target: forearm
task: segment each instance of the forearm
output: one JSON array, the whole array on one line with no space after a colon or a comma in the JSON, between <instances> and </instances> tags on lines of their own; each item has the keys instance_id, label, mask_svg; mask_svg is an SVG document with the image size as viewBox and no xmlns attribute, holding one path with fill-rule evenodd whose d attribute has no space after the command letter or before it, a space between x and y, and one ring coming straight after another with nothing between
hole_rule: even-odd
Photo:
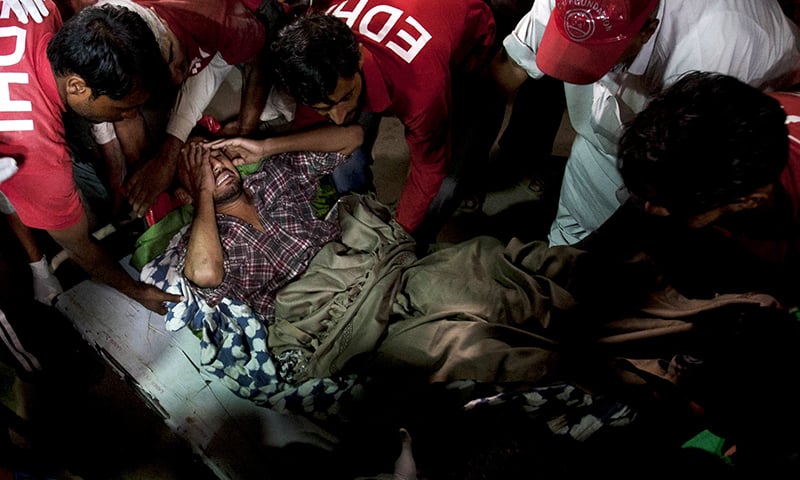
<instances>
[{"instance_id":1,"label":"forearm","mask_svg":"<svg viewBox=\"0 0 800 480\"><path fill-rule=\"evenodd\" d=\"M244 65L243 82L239 119L239 135L248 135L257 129L261 114L266 104L270 83L266 68L260 57Z\"/></svg>"},{"instance_id":2,"label":"forearm","mask_svg":"<svg viewBox=\"0 0 800 480\"><path fill-rule=\"evenodd\" d=\"M364 133L363 127L354 124L346 126L328 125L300 132L268 138L265 142L265 155L271 155L281 153L298 151L333 152L349 155L363 143Z\"/></svg>"},{"instance_id":3,"label":"forearm","mask_svg":"<svg viewBox=\"0 0 800 480\"><path fill-rule=\"evenodd\" d=\"M176 173L181 149L185 144L185 142L169 134L167 134L157 153L157 156L148 161L156 161L160 163L162 169L174 179Z\"/></svg>"},{"instance_id":4,"label":"forearm","mask_svg":"<svg viewBox=\"0 0 800 480\"><path fill-rule=\"evenodd\" d=\"M121 191L127 172L127 162L120 143L118 139L114 139L99 146L108 174L109 189L113 192Z\"/></svg>"},{"instance_id":5,"label":"forearm","mask_svg":"<svg viewBox=\"0 0 800 480\"><path fill-rule=\"evenodd\" d=\"M52 230L48 231L52 238L68 252L71 259L93 278L108 285L126 295L132 298L137 298L138 282L126 272L118 262L105 252L99 244L91 238L88 232L88 223L85 216L78 224L63 230Z\"/></svg>"},{"instance_id":6,"label":"forearm","mask_svg":"<svg viewBox=\"0 0 800 480\"><path fill-rule=\"evenodd\" d=\"M218 286L224 278L224 261L212 196L209 192L201 195L201 200L195 203L195 212L188 244L184 269L184 276L195 284L205 288Z\"/></svg>"},{"instance_id":7,"label":"forearm","mask_svg":"<svg viewBox=\"0 0 800 480\"><path fill-rule=\"evenodd\" d=\"M409 233L413 233L424 219L431 203L438 193L447 172L448 160L450 153L446 148L432 148L429 140L414 140L407 138L410 157L409 173L396 208L396 219Z\"/></svg>"}]
</instances>

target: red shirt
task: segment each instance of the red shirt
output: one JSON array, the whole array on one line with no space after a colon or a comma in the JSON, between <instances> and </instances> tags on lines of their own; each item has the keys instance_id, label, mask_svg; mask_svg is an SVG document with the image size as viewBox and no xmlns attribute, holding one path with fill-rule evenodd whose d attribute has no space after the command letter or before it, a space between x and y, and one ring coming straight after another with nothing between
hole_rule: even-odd
<instances>
[{"instance_id":1,"label":"red shirt","mask_svg":"<svg viewBox=\"0 0 800 480\"><path fill-rule=\"evenodd\" d=\"M396 115L406 128L406 139L410 154L410 173L400 198L396 213L397 221L408 231L413 231L421 222L431 201L437 194L451 161L450 129L451 93L451 78L454 70L469 71L485 60L495 35L495 23L488 5L482 0L345 0L332 2L328 12L345 20L364 47L363 73L366 90L365 111Z\"/></svg>"},{"instance_id":2,"label":"red shirt","mask_svg":"<svg viewBox=\"0 0 800 480\"><path fill-rule=\"evenodd\" d=\"M3 153L16 157L20 167L18 172L0 185L0 189L9 199L23 223L31 227L49 230L61 230L76 224L83 216L83 208L73 178L72 162L67 146L62 116L65 111L46 52L47 44L63 22L57 8L51 0L46 0L45 5L50 13L40 25L30 20L27 24L20 24L13 14L0 21L3 30L0 34L0 69L5 81L0 83L0 98L11 99L0 103L0 143Z\"/></svg>"},{"instance_id":3,"label":"red shirt","mask_svg":"<svg viewBox=\"0 0 800 480\"><path fill-rule=\"evenodd\" d=\"M787 116L787 125L789 133L789 142L790 152L788 161L781 175L780 180L783 187L787 193L792 204L795 220L800 221L800 96L792 93L780 93L772 92L768 94L779 100Z\"/></svg>"},{"instance_id":4,"label":"red shirt","mask_svg":"<svg viewBox=\"0 0 800 480\"><path fill-rule=\"evenodd\" d=\"M224 60L230 65L240 64L254 58L263 46L265 39L265 29L263 25L243 3L238 0L135 0L139 5L153 9L159 16L165 20L184 48L190 61L190 75L194 75L206 67L215 54L219 52Z\"/></svg>"}]
</instances>

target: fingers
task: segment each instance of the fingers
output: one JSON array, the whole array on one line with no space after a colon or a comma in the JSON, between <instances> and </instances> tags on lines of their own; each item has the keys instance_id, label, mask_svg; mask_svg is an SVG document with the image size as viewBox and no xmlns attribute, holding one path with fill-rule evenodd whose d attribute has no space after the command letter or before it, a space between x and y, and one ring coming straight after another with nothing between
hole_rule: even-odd
<instances>
[{"instance_id":1,"label":"fingers","mask_svg":"<svg viewBox=\"0 0 800 480\"><path fill-rule=\"evenodd\" d=\"M161 315L165 315L169 310L172 304L177 304L185 299L180 295L169 293L158 288L153 285L147 284L143 282L138 282L139 289L135 296L138 301L149 310Z\"/></svg>"},{"instance_id":2,"label":"fingers","mask_svg":"<svg viewBox=\"0 0 800 480\"><path fill-rule=\"evenodd\" d=\"M250 150L250 146L239 138L227 138L205 143L204 145L208 148L215 151L222 151L227 157L232 158L239 157L247 154Z\"/></svg>"},{"instance_id":3,"label":"fingers","mask_svg":"<svg viewBox=\"0 0 800 480\"><path fill-rule=\"evenodd\" d=\"M128 188L128 199L133 211L139 218L144 217L151 205L154 204L157 197L161 192L153 192L148 189L147 186L141 183L138 183Z\"/></svg>"},{"instance_id":4,"label":"fingers","mask_svg":"<svg viewBox=\"0 0 800 480\"><path fill-rule=\"evenodd\" d=\"M210 151L204 144L194 143L185 146L182 150L185 160L190 168L193 170L198 168L202 170L207 165L209 165Z\"/></svg>"},{"instance_id":5,"label":"fingers","mask_svg":"<svg viewBox=\"0 0 800 480\"><path fill-rule=\"evenodd\" d=\"M154 201L155 199L150 199L147 191L144 187L144 182L140 181L141 175L134 175L126 184L125 188L132 211L140 218L145 216L147 210Z\"/></svg>"},{"instance_id":6,"label":"fingers","mask_svg":"<svg viewBox=\"0 0 800 480\"><path fill-rule=\"evenodd\" d=\"M220 139L204 143L209 149L216 150L231 145L232 143L231 139Z\"/></svg>"}]
</instances>

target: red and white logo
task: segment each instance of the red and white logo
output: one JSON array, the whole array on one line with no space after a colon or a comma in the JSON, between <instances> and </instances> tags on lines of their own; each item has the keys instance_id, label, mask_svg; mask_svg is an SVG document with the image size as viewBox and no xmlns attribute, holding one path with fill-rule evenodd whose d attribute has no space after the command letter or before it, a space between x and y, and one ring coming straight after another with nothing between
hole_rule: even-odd
<instances>
[{"instance_id":1,"label":"red and white logo","mask_svg":"<svg viewBox=\"0 0 800 480\"><path fill-rule=\"evenodd\" d=\"M596 24L595 20L590 11L583 9L571 9L566 12L563 19L564 25L564 31L571 40L575 42L581 42L586 40L594 34Z\"/></svg>"}]
</instances>

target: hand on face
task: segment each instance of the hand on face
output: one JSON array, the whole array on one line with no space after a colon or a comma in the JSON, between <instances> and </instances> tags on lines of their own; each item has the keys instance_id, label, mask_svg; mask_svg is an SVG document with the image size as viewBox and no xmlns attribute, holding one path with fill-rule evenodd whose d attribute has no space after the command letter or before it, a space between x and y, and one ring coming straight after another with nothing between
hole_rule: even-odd
<instances>
[{"instance_id":1,"label":"hand on face","mask_svg":"<svg viewBox=\"0 0 800 480\"><path fill-rule=\"evenodd\" d=\"M185 145L181 150L181 157L179 167L179 173L181 181L190 191L195 202L197 202L203 193L209 193L213 195L215 187L215 176L210 163L210 150L200 143L192 142Z\"/></svg>"},{"instance_id":2,"label":"hand on face","mask_svg":"<svg viewBox=\"0 0 800 480\"><path fill-rule=\"evenodd\" d=\"M267 141L256 140L239 137L234 138L220 139L206 144L208 148L215 151L219 151L227 157L231 158L232 163L236 166L259 162L267 153L264 147Z\"/></svg>"}]
</instances>

